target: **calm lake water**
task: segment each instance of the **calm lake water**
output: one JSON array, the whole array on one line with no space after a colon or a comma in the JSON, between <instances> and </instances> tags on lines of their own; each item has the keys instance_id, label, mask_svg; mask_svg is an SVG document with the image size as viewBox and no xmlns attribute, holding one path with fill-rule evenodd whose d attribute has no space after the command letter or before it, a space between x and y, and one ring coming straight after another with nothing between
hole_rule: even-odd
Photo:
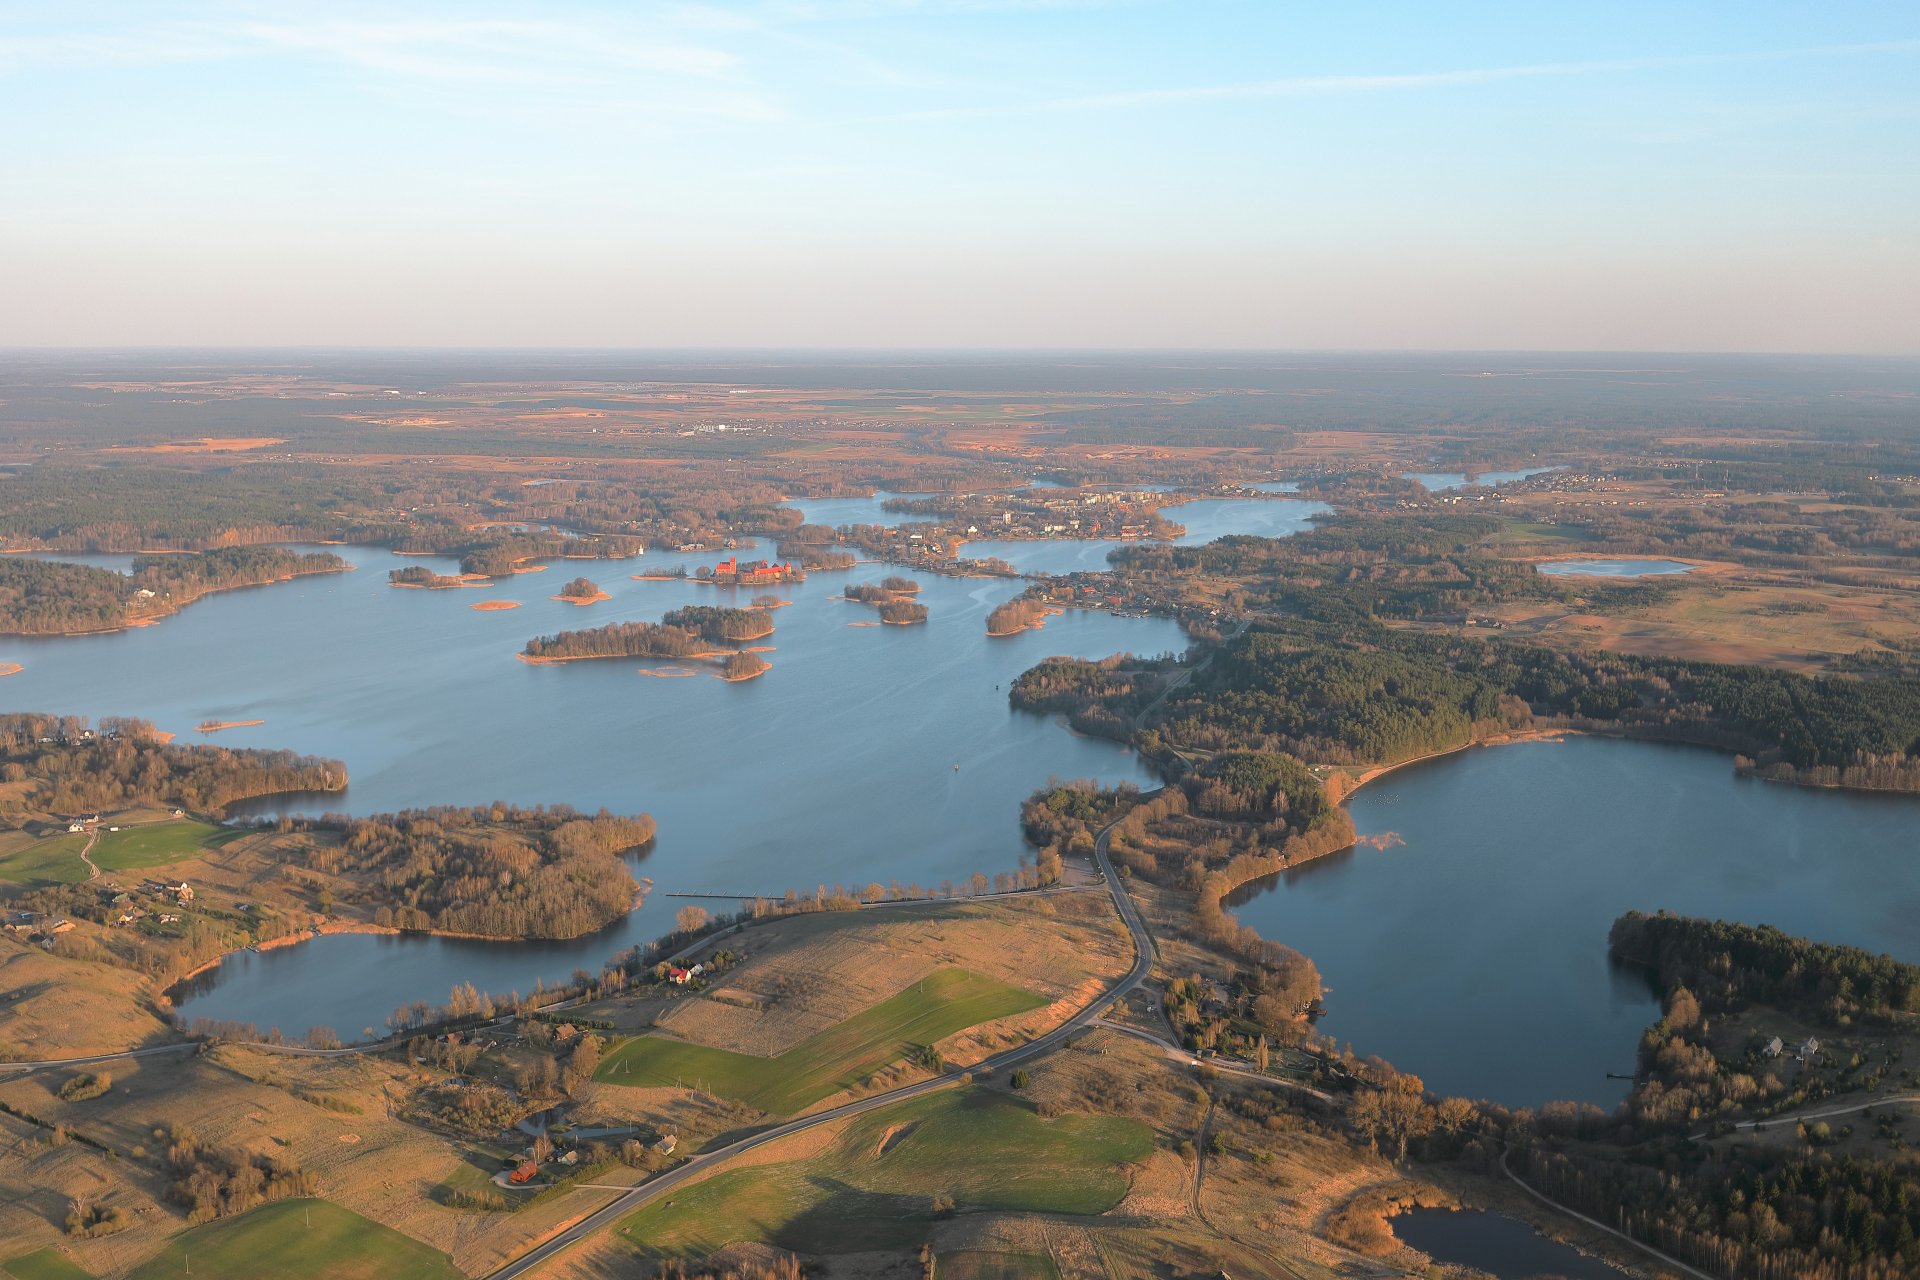
<instances>
[{"instance_id":1,"label":"calm lake water","mask_svg":"<svg viewBox=\"0 0 1920 1280\"><path fill-rule=\"evenodd\" d=\"M1483 1211L1415 1208L1391 1218L1390 1225L1400 1240L1440 1262L1470 1266L1502 1280L1535 1280L1540 1277L1563 1277L1567 1280L1625 1280L1627 1273L1539 1234L1523 1221Z\"/></svg>"},{"instance_id":2,"label":"calm lake water","mask_svg":"<svg viewBox=\"0 0 1920 1280\"><path fill-rule=\"evenodd\" d=\"M1362 835L1393 834L1405 843L1336 854L1242 889L1231 904L1241 920L1313 957L1330 989L1320 1030L1419 1075L1435 1090L1524 1106L1568 1098L1612 1106L1628 1088L1605 1072L1632 1073L1639 1034L1659 1015L1656 999L1640 973L1611 965L1605 941L1613 919L1631 909L1721 917L1920 961L1920 799L1788 787L1736 777L1728 754L1662 744L1576 737L1467 751L1396 771L1360 790L1350 806Z\"/></svg>"},{"instance_id":3,"label":"calm lake water","mask_svg":"<svg viewBox=\"0 0 1920 1280\"><path fill-rule=\"evenodd\" d=\"M336 547L356 571L209 596L155 626L111 635L0 642L0 658L26 667L0 687L8 708L145 716L189 741L294 749L346 760L353 783L344 795L274 798L249 806L250 813L381 812L435 804L554 803L655 815L661 836L635 868L657 886L646 906L600 935L552 945L344 935L230 960L198 981L184 1012L298 1032L319 1024L352 1038L409 1000L443 1001L456 982L502 992L559 980L669 930L678 892L761 893L876 881L930 884L1012 869L1026 849L1018 831L1018 802L1050 777L1153 781L1128 750L1008 708L1007 686L1046 655L1177 652L1186 642L1174 622L1072 610L1016 637L988 639L984 617L1025 583L918 575L932 619L921 627L876 627L873 609L832 599L845 585L894 571L874 563L781 587L768 674L734 686L708 676L646 677L687 664L619 660L530 667L514 657L529 636L629 619L653 620L682 603L746 604L761 590L630 580L639 569L713 562L716 553L649 555L634 561L564 561L478 589L402 590L387 586L388 569L415 564L453 573L454 560ZM595 579L614 599L582 608L548 598L577 573ZM1252 530L1279 528L1274 513L1300 503L1240 502ZM204 738L191 727L208 718L265 722ZM1226 532L1232 513L1203 507L1203 528ZM480 613L469 607L484 600L516 600L518 609ZM73 557L124 569L125 557Z\"/></svg>"},{"instance_id":4,"label":"calm lake water","mask_svg":"<svg viewBox=\"0 0 1920 1280\"><path fill-rule=\"evenodd\" d=\"M1688 563L1661 559L1635 559L1596 558L1592 559L1572 559L1540 562L1536 567L1540 573L1556 576L1592 576L1626 578L1683 574L1692 571L1696 566Z\"/></svg>"},{"instance_id":5,"label":"calm lake water","mask_svg":"<svg viewBox=\"0 0 1920 1280\"><path fill-rule=\"evenodd\" d=\"M1465 487L1470 483L1467 473L1430 473L1406 473L1403 478L1414 480L1431 492L1441 492ZM1546 466L1519 470L1478 472L1471 482L1481 486L1495 486L1562 469L1558 466Z\"/></svg>"}]
</instances>

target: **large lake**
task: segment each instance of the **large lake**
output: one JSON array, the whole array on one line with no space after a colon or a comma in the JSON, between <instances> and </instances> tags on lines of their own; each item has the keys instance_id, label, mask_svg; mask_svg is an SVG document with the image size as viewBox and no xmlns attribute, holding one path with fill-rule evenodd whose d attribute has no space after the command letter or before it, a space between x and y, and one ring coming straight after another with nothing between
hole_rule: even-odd
<instances>
[{"instance_id":1,"label":"large lake","mask_svg":"<svg viewBox=\"0 0 1920 1280\"><path fill-rule=\"evenodd\" d=\"M676 892L763 893L874 881L931 884L1013 869L1022 855L1018 803L1052 776L1154 782L1128 750L1008 708L1007 687L1046 655L1178 652L1186 640L1172 621L1069 610L1038 630L990 640L985 614L1026 585L1018 580L919 577L932 620L918 627L876 627L874 610L834 599L845 585L895 571L875 563L781 587L768 674L735 686L707 676L650 679L640 673L678 664L615 660L530 667L514 657L529 636L626 619L653 620L682 603L746 603L760 591L629 579L643 567L714 562L718 555L648 555L637 561L565 561L479 589L407 590L387 586L388 569L415 564L453 573L453 560L338 547L356 571L210 596L154 626L104 636L0 641L0 657L26 666L0 686L8 708L144 716L192 741L292 749L345 759L352 781L346 794L256 803L250 812L379 812L443 803L554 803L655 815L661 836L636 869L657 883L648 905L601 935L558 944L495 944L415 937L333 936L290 948L237 955L198 981L185 1013L298 1031L321 1024L352 1038L410 1000L443 1001L456 982L501 992L557 981L670 929ZM1199 505L1205 531L1230 532L1237 506L1249 531L1280 528L1315 504L1250 500ZM594 578L614 599L583 608L548 599L576 573ZM265 721L204 738L191 728L208 719ZM1087 544L1051 544L1058 564L1077 563ZM480 613L469 606L494 599L520 602L516 610ZM125 569L128 557L66 557Z\"/></svg>"},{"instance_id":2,"label":"large lake","mask_svg":"<svg viewBox=\"0 0 1920 1280\"><path fill-rule=\"evenodd\" d=\"M1313 957L1330 989L1320 1030L1419 1075L1435 1090L1524 1106L1562 1098L1613 1105L1628 1088L1605 1073L1632 1073L1639 1034L1659 1013L1643 976L1610 964L1605 940L1613 919L1630 909L1723 917L1920 961L1920 799L1795 788L1736 777L1729 754L1662 744L1575 737L1466 751L1391 773L1360 790L1350 806L1362 835L1396 834L1403 843L1333 855L1243 889L1230 904L1241 920Z\"/></svg>"}]
</instances>

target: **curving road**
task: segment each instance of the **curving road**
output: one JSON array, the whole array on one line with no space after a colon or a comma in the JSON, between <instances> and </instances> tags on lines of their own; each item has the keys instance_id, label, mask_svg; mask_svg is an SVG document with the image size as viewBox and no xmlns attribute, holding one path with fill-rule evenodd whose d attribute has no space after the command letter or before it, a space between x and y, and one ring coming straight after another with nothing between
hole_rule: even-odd
<instances>
[{"instance_id":1,"label":"curving road","mask_svg":"<svg viewBox=\"0 0 1920 1280\"><path fill-rule=\"evenodd\" d=\"M582 1239L611 1227L616 1221L672 1189L706 1173L739 1154L820 1125L835 1122L958 1085L959 1077L938 1077L791 1120L696 1157L618 1197L586 1217L489 1274L486 1280L500 1280L525 1275ZM1104 1009L1139 985L1150 973L1155 955L1152 939L1136 908L1115 875L1107 854L1113 823L1095 838L1095 858L1115 906L1133 941L1136 958L1128 973L1059 1027L1026 1044L992 1056L969 1069L976 1072L997 1072L1047 1052L1099 1019Z\"/></svg>"}]
</instances>

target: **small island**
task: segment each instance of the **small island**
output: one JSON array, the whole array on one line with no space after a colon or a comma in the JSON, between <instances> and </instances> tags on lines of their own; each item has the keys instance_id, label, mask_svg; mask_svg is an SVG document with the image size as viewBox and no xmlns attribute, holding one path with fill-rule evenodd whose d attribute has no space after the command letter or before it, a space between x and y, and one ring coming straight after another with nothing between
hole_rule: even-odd
<instances>
[{"instance_id":1,"label":"small island","mask_svg":"<svg viewBox=\"0 0 1920 1280\"><path fill-rule=\"evenodd\" d=\"M485 579L470 575L442 575L424 566L409 566L389 571L388 577L389 585L402 588L439 590L477 587L489 585Z\"/></svg>"},{"instance_id":2,"label":"small island","mask_svg":"<svg viewBox=\"0 0 1920 1280\"><path fill-rule=\"evenodd\" d=\"M580 606L587 605L611 599L611 596L590 579L582 576L569 581L552 599Z\"/></svg>"},{"instance_id":3,"label":"small island","mask_svg":"<svg viewBox=\"0 0 1920 1280\"><path fill-rule=\"evenodd\" d=\"M757 654L746 652L740 652L729 655L722 663L720 677L729 682L740 682L752 679L771 669L771 664Z\"/></svg>"},{"instance_id":4,"label":"small island","mask_svg":"<svg viewBox=\"0 0 1920 1280\"><path fill-rule=\"evenodd\" d=\"M757 586L804 581L805 574L799 565L790 561L770 562L761 560L744 563L731 556L712 567L701 567L696 576L697 580L717 585Z\"/></svg>"},{"instance_id":5,"label":"small island","mask_svg":"<svg viewBox=\"0 0 1920 1280\"><path fill-rule=\"evenodd\" d=\"M701 655L708 649L694 633L677 626L636 622L620 622L586 630L568 631L529 640L519 656L523 662L540 663L613 658L687 658Z\"/></svg>"},{"instance_id":6,"label":"small island","mask_svg":"<svg viewBox=\"0 0 1920 1280\"><path fill-rule=\"evenodd\" d=\"M918 594L921 585L912 579L896 575L887 577L877 584L850 584L843 590L843 598L849 601L872 605L878 609L880 621L888 625L912 625L925 623L929 616L928 607L906 597Z\"/></svg>"},{"instance_id":7,"label":"small island","mask_svg":"<svg viewBox=\"0 0 1920 1280\"><path fill-rule=\"evenodd\" d=\"M986 629L989 637L1005 637L1042 626L1046 617L1060 611L1036 599L1020 597L998 606L988 614Z\"/></svg>"}]
</instances>

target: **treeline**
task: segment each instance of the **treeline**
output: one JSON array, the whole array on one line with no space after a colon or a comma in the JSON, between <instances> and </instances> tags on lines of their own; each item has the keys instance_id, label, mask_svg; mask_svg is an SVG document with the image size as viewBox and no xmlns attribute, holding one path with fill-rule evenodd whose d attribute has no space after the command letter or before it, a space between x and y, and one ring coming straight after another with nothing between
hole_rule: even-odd
<instances>
[{"instance_id":1,"label":"treeline","mask_svg":"<svg viewBox=\"0 0 1920 1280\"><path fill-rule=\"evenodd\" d=\"M1053 656L1021 674L1010 688L1009 701L1016 708L1042 714L1065 714L1076 729L1125 740L1131 736L1135 716L1150 702L1171 664L1145 661L1124 653L1097 660Z\"/></svg>"},{"instance_id":2,"label":"treeline","mask_svg":"<svg viewBox=\"0 0 1920 1280\"><path fill-rule=\"evenodd\" d=\"M641 622L618 622L591 629L573 630L530 639L522 651L528 658L547 659L652 657L689 657L704 651L705 645L692 633L679 627Z\"/></svg>"},{"instance_id":3,"label":"treeline","mask_svg":"<svg viewBox=\"0 0 1920 1280\"><path fill-rule=\"evenodd\" d=\"M882 622L891 625L912 625L926 622L929 616L929 608L914 601L896 599L880 604L879 615Z\"/></svg>"},{"instance_id":4,"label":"treeline","mask_svg":"<svg viewBox=\"0 0 1920 1280\"><path fill-rule=\"evenodd\" d=\"M360 819L281 820L279 829L321 836L302 855L312 868L325 874L350 874L366 881L366 901L380 903L374 922L405 930L435 930L503 938L560 939L575 937L619 920L632 908L638 887L622 855L652 841L656 827L651 817L581 816L567 806L523 808L497 804L489 807L424 809Z\"/></svg>"},{"instance_id":5,"label":"treeline","mask_svg":"<svg viewBox=\"0 0 1920 1280\"><path fill-rule=\"evenodd\" d=\"M683 629L715 643L733 643L760 638L772 634L774 625L771 613L762 609L745 609L715 606L684 606L663 614L662 624Z\"/></svg>"},{"instance_id":6,"label":"treeline","mask_svg":"<svg viewBox=\"0 0 1920 1280\"><path fill-rule=\"evenodd\" d=\"M0 556L0 632L22 635L67 634L114 629L125 625L134 589L126 575L96 567L15 556Z\"/></svg>"},{"instance_id":7,"label":"treeline","mask_svg":"<svg viewBox=\"0 0 1920 1280\"><path fill-rule=\"evenodd\" d=\"M1330 764L1390 763L1466 744L1487 734L1531 726L1593 728L1718 747L1748 755L1743 767L1790 780L1914 789L1920 778L1920 678L1811 677L1765 668L1600 653L1578 654L1492 641L1370 627L1334 626L1290 619L1264 619L1220 649L1203 674L1171 697L1154 724L1158 737L1201 749L1264 748ZM1103 710L1115 722L1137 696L1131 684L1100 668L1052 659L1022 676L1015 689L1015 704L1084 715Z\"/></svg>"},{"instance_id":8,"label":"treeline","mask_svg":"<svg viewBox=\"0 0 1920 1280\"><path fill-rule=\"evenodd\" d=\"M1782 1152L1738 1148L1688 1162L1597 1160L1536 1148L1523 1148L1514 1167L1528 1183L1559 1202L1610 1223L1634 1237L1718 1275L1745 1280L1902 1280L1920 1273L1920 1179L1911 1160L1865 1159L1828 1152Z\"/></svg>"},{"instance_id":9,"label":"treeline","mask_svg":"<svg viewBox=\"0 0 1920 1280\"><path fill-rule=\"evenodd\" d=\"M564 598L572 600L591 600L603 594L598 584L582 575L573 579L563 586L558 594Z\"/></svg>"},{"instance_id":10,"label":"treeline","mask_svg":"<svg viewBox=\"0 0 1920 1280\"><path fill-rule=\"evenodd\" d=\"M119 809L145 802L216 813L236 801L264 795L298 791L339 791L347 785L347 770L342 762L288 752L170 744L145 721L107 718L90 738L83 718L20 713L0 715L0 781L38 783L31 796L32 806L63 814Z\"/></svg>"},{"instance_id":11,"label":"treeline","mask_svg":"<svg viewBox=\"0 0 1920 1280\"><path fill-rule=\"evenodd\" d=\"M558 558L589 559L624 559L639 555L644 549L644 542L638 538L621 535L577 537L555 534L515 534L502 539L469 546L462 551L461 572L491 577L514 573L531 560ZM432 547L421 550L442 550L446 548Z\"/></svg>"},{"instance_id":12,"label":"treeline","mask_svg":"<svg viewBox=\"0 0 1920 1280\"><path fill-rule=\"evenodd\" d=\"M330 552L299 553L277 546L231 546L193 553L136 555L130 580L135 591L146 589L178 606L212 591L264 584L302 575L343 571L351 567L344 559Z\"/></svg>"},{"instance_id":13,"label":"treeline","mask_svg":"<svg viewBox=\"0 0 1920 1280\"><path fill-rule=\"evenodd\" d=\"M1462 619L1471 610L1510 600L1568 600L1575 589L1537 572L1531 564L1496 556L1483 546L1506 526L1498 517L1444 512L1387 512L1351 511L1282 540L1235 534L1200 546L1129 543L1108 556L1114 572L1130 582L1226 584L1235 608L1345 624L1375 620ZM1615 601L1653 597L1671 587L1644 580L1607 586Z\"/></svg>"},{"instance_id":14,"label":"treeline","mask_svg":"<svg viewBox=\"0 0 1920 1280\"><path fill-rule=\"evenodd\" d=\"M777 544L776 556L779 561L799 563L806 571L847 569L857 565L857 556L839 544L839 533L829 526L803 524L787 531Z\"/></svg>"},{"instance_id":15,"label":"treeline","mask_svg":"<svg viewBox=\"0 0 1920 1280\"><path fill-rule=\"evenodd\" d=\"M1615 957L1648 967L1663 990L1685 987L1713 1009L1759 1002L1791 1010L1833 1026L1862 1017L1879 1021L1920 1012L1920 966L1852 947L1797 938L1771 926L1752 926L1709 919L1631 912L1614 921L1608 940Z\"/></svg>"},{"instance_id":16,"label":"treeline","mask_svg":"<svg viewBox=\"0 0 1920 1280\"><path fill-rule=\"evenodd\" d=\"M268 583L303 574L340 571L351 567L332 553L297 553L276 547L225 547L203 552L137 556L130 576L91 566L13 556L0 557L0 632L15 634L68 634L119 628L136 618L170 612L212 591Z\"/></svg>"}]
</instances>

